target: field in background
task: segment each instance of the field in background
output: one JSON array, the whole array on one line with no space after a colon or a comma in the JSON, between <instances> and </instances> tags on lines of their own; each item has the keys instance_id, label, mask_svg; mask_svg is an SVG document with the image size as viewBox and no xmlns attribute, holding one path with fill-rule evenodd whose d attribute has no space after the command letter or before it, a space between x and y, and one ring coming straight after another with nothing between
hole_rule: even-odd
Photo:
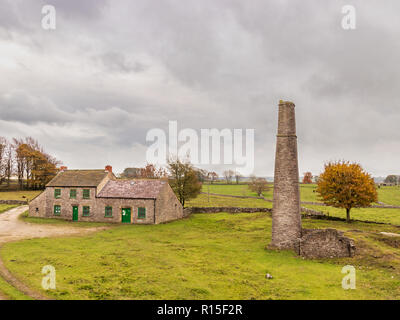
<instances>
[{"instance_id":1,"label":"field in background","mask_svg":"<svg viewBox=\"0 0 400 320\"><path fill-rule=\"evenodd\" d=\"M254 192L252 192L249 188L247 184L241 184L223 185L213 184L211 185L203 185L202 192L207 192L221 194L243 196L259 196ZM318 202L317 193L315 192L316 184L306 185L301 184L300 187L301 196L301 200L304 201ZM262 194L266 199L273 199L273 184L269 184L270 189Z\"/></svg>"},{"instance_id":2,"label":"field in background","mask_svg":"<svg viewBox=\"0 0 400 320\"><path fill-rule=\"evenodd\" d=\"M386 225L378 225L355 222L350 225L343 222L303 219L303 225L307 228L335 228L346 231L346 235L356 240L358 254L356 258L336 259L304 260L289 251L278 252L264 249L270 241L271 225L270 215L265 213L247 214L222 214L196 214L189 218L162 225L152 225L116 226L108 230L82 237L25 240L7 244L1 249L0 254L8 269L30 287L56 299L345 299L400 299L400 249L393 247L387 238L378 234L379 231L398 232L398 228ZM57 290L44 292L41 288L42 266L51 264L57 270ZM343 290L341 284L343 276L340 269L348 263L357 267L357 290ZM267 272L274 277L270 280L266 279Z\"/></svg>"},{"instance_id":3,"label":"field in background","mask_svg":"<svg viewBox=\"0 0 400 320\"><path fill-rule=\"evenodd\" d=\"M200 194L198 197L189 201L185 205L185 207L242 207L265 208L272 208L272 203L265 201L261 199L247 199L226 197L220 196L216 196L204 194Z\"/></svg>"},{"instance_id":4,"label":"field in background","mask_svg":"<svg viewBox=\"0 0 400 320\"><path fill-rule=\"evenodd\" d=\"M41 193L43 191L33 191L29 190L27 191L0 191L0 200L20 200L22 201L31 200Z\"/></svg>"},{"instance_id":5,"label":"field in background","mask_svg":"<svg viewBox=\"0 0 400 320\"><path fill-rule=\"evenodd\" d=\"M195 206L218 207L224 206L247 207L261 207L272 208L272 203L259 199L251 199L229 198L218 196L214 196L210 195L209 200L207 194L201 194L199 197L188 202L186 206ZM400 225L400 209L372 208L364 208L360 209L353 209L351 212L351 218L356 220L389 223L396 225ZM204 185L202 191L207 193L209 186L210 193L214 193L227 195L244 196L256 196L256 194L250 191L247 185ZM382 187L378 189L379 201L389 205L400 205L400 187ZM301 201L308 202L322 202L315 191L316 185L300 185ZM311 209L323 212L333 217L345 218L346 214L345 210L326 206L310 205L304 204L301 206ZM266 199L273 199L273 185L271 185L271 189L263 194Z\"/></svg>"}]
</instances>

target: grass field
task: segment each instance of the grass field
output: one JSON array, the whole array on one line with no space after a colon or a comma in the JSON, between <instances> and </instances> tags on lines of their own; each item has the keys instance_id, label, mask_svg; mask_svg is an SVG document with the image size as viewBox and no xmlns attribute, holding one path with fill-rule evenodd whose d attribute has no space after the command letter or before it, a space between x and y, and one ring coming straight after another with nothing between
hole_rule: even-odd
<instances>
[{"instance_id":1,"label":"grass field","mask_svg":"<svg viewBox=\"0 0 400 320\"><path fill-rule=\"evenodd\" d=\"M400 299L400 249L393 247L384 236L378 235L377 231L399 232L398 228L385 225L323 221L305 219L303 223L306 228L321 228L332 227L347 231L346 235L355 239L358 250L358 256L352 259L304 260L289 252L277 252L264 249L270 240L271 218L266 214L198 214L186 219L162 225L136 226L117 226L103 232L80 238L35 239L6 244L1 250L0 254L7 267L20 279L33 288L44 293L40 286L42 277L41 270L44 265L54 265L57 273L57 289L46 294L55 299L386 299ZM354 265L357 270L357 290L343 290L341 286L341 268L348 264ZM266 280L266 273L270 273L274 279Z\"/></svg>"},{"instance_id":2,"label":"grass field","mask_svg":"<svg viewBox=\"0 0 400 320\"><path fill-rule=\"evenodd\" d=\"M44 218L30 217L28 215L28 211L25 212L19 216L19 219L25 222L30 223L41 224L62 225L67 225L71 226L84 228L91 227L95 227L110 226L110 224L108 223L94 222L80 222L78 223L67 220L55 219Z\"/></svg>"},{"instance_id":3,"label":"grass field","mask_svg":"<svg viewBox=\"0 0 400 320\"><path fill-rule=\"evenodd\" d=\"M208 192L208 187L210 193L225 194L229 195L246 196L259 196L254 192L253 192L249 189L248 185L244 184L221 185L217 184L212 184L210 185L203 185L202 192ZM272 183L270 186L270 190L266 192L263 194L266 198L270 198L272 199L273 192Z\"/></svg>"},{"instance_id":4,"label":"grass field","mask_svg":"<svg viewBox=\"0 0 400 320\"><path fill-rule=\"evenodd\" d=\"M400 299L400 240L380 235L381 231L400 233L400 228L394 225L400 225L400 209L352 209L352 219L389 223L393 225L372 224L354 221L350 224L339 221L332 221L303 219L303 228L337 228L356 241L357 253L356 258L336 259L303 260L290 252L278 252L264 249L270 241L271 227L271 216L265 213L247 214L198 214L186 219L162 225L113 226L104 231L84 237L76 237L26 240L7 244L1 249L0 254L7 268L20 279L31 287L55 299L385 299ZM207 194L203 194L189 202L187 206L211 206L272 207L272 203L259 199L245 199L211 196L209 203ZM57 290L45 293L41 288L41 267L52 264L57 270ZM355 266L357 271L357 290L345 290L341 289L341 268L348 264ZM211 193L256 196L244 185L214 185L209 187ZM48 219L29 218L23 215L25 221L33 223L69 224L78 227L100 226L105 224L93 223L77 223ZM379 200L388 204L396 204L398 188L392 187L379 188ZM12 299L23 299L27 298L0 279L0 291ZM301 185L301 196L303 201L316 201L315 185ZM344 210L323 206L303 205L333 216L345 218ZM272 198L272 189L266 193L266 198ZM269 272L274 278L269 280L264 277Z\"/></svg>"},{"instance_id":5,"label":"grass field","mask_svg":"<svg viewBox=\"0 0 400 320\"><path fill-rule=\"evenodd\" d=\"M351 209L351 219L376 222L387 223L400 226L400 209L371 208L362 208L358 209ZM323 212L327 214L332 217L346 218L346 213L345 209L342 209L324 206L306 205L302 206L315 210Z\"/></svg>"},{"instance_id":6,"label":"grass field","mask_svg":"<svg viewBox=\"0 0 400 320\"><path fill-rule=\"evenodd\" d=\"M217 184L213 185L203 185L202 192L208 192L208 187L211 193L224 194L228 195L251 196L257 196L255 192L250 191L247 185L238 185L234 184L230 185L220 185ZM382 187L377 189L378 193L378 199L379 201L389 205L396 205L400 206L400 187ZM315 192L316 188L315 184L306 185L302 184L300 185L301 201L309 202L322 202L318 197L318 193ZM273 199L273 186L271 183L269 190L263 194L265 198L269 199Z\"/></svg>"},{"instance_id":7,"label":"grass field","mask_svg":"<svg viewBox=\"0 0 400 320\"><path fill-rule=\"evenodd\" d=\"M257 194L249 189L248 185L243 184L235 185L237 184L227 185L221 185L216 184L212 185L203 185L202 192L208 192L208 188L210 193L243 196L257 196ZM316 185L300 185L301 197L302 201L309 201L316 202L318 201L317 197L317 193L312 192L316 189ZM274 185L270 184L270 189L262 194L266 199L273 199L273 186Z\"/></svg>"},{"instance_id":8,"label":"grass field","mask_svg":"<svg viewBox=\"0 0 400 320\"><path fill-rule=\"evenodd\" d=\"M207 194L200 194L198 197L189 201L184 205L187 207L251 207L272 208L272 203L265 201L262 199L251 199L233 198L218 196L212 196L211 194L209 198Z\"/></svg>"},{"instance_id":9,"label":"grass field","mask_svg":"<svg viewBox=\"0 0 400 320\"><path fill-rule=\"evenodd\" d=\"M378 189L378 200L386 204L400 206L400 187L395 186L397 187L382 187Z\"/></svg>"},{"instance_id":10,"label":"grass field","mask_svg":"<svg viewBox=\"0 0 400 320\"><path fill-rule=\"evenodd\" d=\"M0 200L21 200L23 201L28 200L28 201L34 198L42 192L43 191L0 191Z\"/></svg>"},{"instance_id":11,"label":"grass field","mask_svg":"<svg viewBox=\"0 0 400 320\"><path fill-rule=\"evenodd\" d=\"M2 295L11 300L32 300L31 298L27 296L20 292L0 277L0 291Z\"/></svg>"}]
</instances>

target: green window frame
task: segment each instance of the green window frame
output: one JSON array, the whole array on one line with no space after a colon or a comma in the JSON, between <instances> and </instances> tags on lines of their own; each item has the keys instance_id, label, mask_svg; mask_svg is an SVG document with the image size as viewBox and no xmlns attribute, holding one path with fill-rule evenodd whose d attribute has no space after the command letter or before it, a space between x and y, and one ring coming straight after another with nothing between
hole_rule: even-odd
<instances>
[{"instance_id":1,"label":"green window frame","mask_svg":"<svg viewBox=\"0 0 400 320\"><path fill-rule=\"evenodd\" d=\"M61 214L61 206L59 205L54 205L54 215L56 216L60 216Z\"/></svg>"},{"instance_id":2,"label":"green window frame","mask_svg":"<svg viewBox=\"0 0 400 320\"><path fill-rule=\"evenodd\" d=\"M56 199L60 199L61 197L61 189L54 189L54 198Z\"/></svg>"},{"instance_id":3,"label":"green window frame","mask_svg":"<svg viewBox=\"0 0 400 320\"><path fill-rule=\"evenodd\" d=\"M90 207L88 206L83 206L82 209L82 215L85 216L90 216Z\"/></svg>"},{"instance_id":4,"label":"green window frame","mask_svg":"<svg viewBox=\"0 0 400 320\"><path fill-rule=\"evenodd\" d=\"M77 190L75 189L70 189L70 199L76 199L77 197Z\"/></svg>"},{"instance_id":5,"label":"green window frame","mask_svg":"<svg viewBox=\"0 0 400 320\"><path fill-rule=\"evenodd\" d=\"M105 217L111 217L113 216L112 211L112 207L110 206L106 206L105 209Z\"/></svg>"},{"instance_id":6,"label":"green window frame","mask_svg":"<svg viewBox=\"0 0 400 320\"><path fill-rule=\"evenodd\" d=\"M146 217L146 208L142 207L139 207L138 210L138 219L145 219Z\"/></svg>"},{"instance_id":7,"label":"green window frame","mask_svg":"<svg viewBox=\"0 0 400 320\"><path fill-rule=\"evenodd\" d=\"M90 199L90 189L83 189L83 199Z\"/></svg>"}]
</instances>

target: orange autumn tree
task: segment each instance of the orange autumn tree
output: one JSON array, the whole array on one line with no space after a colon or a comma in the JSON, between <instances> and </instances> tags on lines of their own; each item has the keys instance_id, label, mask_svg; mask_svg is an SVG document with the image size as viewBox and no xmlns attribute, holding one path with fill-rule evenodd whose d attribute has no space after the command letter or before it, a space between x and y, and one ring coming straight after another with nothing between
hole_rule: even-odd
<instances>
[{"instance_id":1,"label":"orange autumn tree","mask_svg":"<svg viewBox=\"0 0 400 320\"><path fill-rule=\"evenodd\" d=\"M303 183L304 184L312 184L312 179L313 177L311 172L307 172L304 174Z\"/></svg>"},{"instance_id":2,"label":"orange autumn tree","mask_svg":"<svg viewBox=\"0 0 400 320\"><path fill-rule=\"evenodd\" d=\"M352 208L367 207L378 200L378 196L373 178L358 164L345 161L327 163L325 166L325 170L320 176L318 182L317 191L325 205L346 209L346 221L350 223L350 212Z\"/></svg>"}]
</instances>

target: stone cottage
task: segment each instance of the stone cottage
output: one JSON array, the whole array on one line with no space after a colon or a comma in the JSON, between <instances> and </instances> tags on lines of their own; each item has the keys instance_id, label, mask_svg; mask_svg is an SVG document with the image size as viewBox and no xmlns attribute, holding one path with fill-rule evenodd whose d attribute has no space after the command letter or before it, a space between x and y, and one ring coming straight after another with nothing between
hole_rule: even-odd
<instances>
[{"instance_id":1,"label":"stone cottage","mask_svg":"<svg viewBox=\"0 0 400 320\"><path fill-rule=\"evenodd\" d=\"M125 180L117 179L113 173L111 166L106 166L104 170L69 170L65 167L46 185L46 189L29 203L29 216L62 219L76 221L106 222L134 224L157 224L183 218L183 208L167 181L156 179L141 179Z\"/></svg>"}]
</instances>

